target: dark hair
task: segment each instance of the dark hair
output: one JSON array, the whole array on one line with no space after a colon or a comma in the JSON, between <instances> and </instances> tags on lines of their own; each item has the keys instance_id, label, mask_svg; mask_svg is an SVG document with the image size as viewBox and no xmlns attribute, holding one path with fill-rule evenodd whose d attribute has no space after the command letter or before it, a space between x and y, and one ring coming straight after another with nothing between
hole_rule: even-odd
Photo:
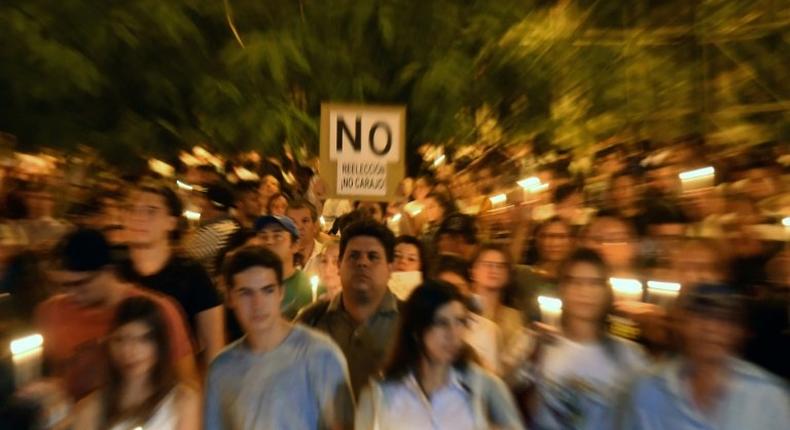
<instances>
[{"instance_id":1,"label":"dark hair","mask_svg":"<svg viewBox=\"0 0 790 430\"><path fill-rule=\"evenodd\" d=\"M467 282L471 282L471 279L469 271L469 265L467 261L458 256L450 254L443 254L439 256L435 266L434 277L437 277L443 273L453 273L463 278Z\"/></svg>"},{"instance_id":2,"label":"dark hair","mask_svg":"<svg viewBox=\"0 0 790 430\"><path fill-rule=\"evenodd\" d=\"M142 184L135 187L134 190L144 193L160 196L164 201L167 212L169 216L176 217L179 221L174 229L169 235L172 242L180 240L183 232L184 226L182 215L184 210L182 201L173 189L166 185L146 184Z\"/></svg>"},{"instance_id":3,"label":"dark hair","mask_svg":"<svg viewBox=\"0 0 790 430\"><path fill-rule=\"evenodd\" d=\"M311 203L305 199L301 198L289 201L287 210L309 209L312 221L315 222L318 220L318 213L316 207Z\"/></svg>"},{"instance_id":4,"label":"dark hair","mask_svg":"<svg viewBox=\"0 0 790 430\"><path fill-rule=\"evenodd\" d=\"M448 194L442 192L432 191L426 196L426 199L430 198L434 199L443 210L443 216L442 220L452 213L456 212L456 206L452 199Z\"/></svg>"},{"instance_id":5,"label":"dark hair","mask_svg":"<svg viewBox=\"0 0 790 430\"><path fill-rule=\"evenodd\" d=\"M394 260L394 254L395 238L392 232L384 225L369 219L366 219L361 221L355 222L349 225L341 231L340 250L340 259L342 260L344 256L345 250L348 244L353 238L363 236L376 238L385 250L387 261L391 264Z\"/></svg>"},{"instance_id":6,"label":"dark hair","mask_svg":"<svg viewBox=\"0 0 790 430\"><path fill-rule=\"evenodd\" d=\"M532 236L530 239L530 245L527 250L526 259L526 264L536 264L540 261L540 257L538 243L539 238L542 233L548 226L559 223L565 226L572 238L575 234L574 227L565 220L556 215L543 221L534 228Z\"/></svg>"},{"instance_id":7,"label":"dark hair","mask_svg":"<svg viewBox=\"0 0 790 430\"><path fill-rule=\"evenodd\" d=\"M235 187L236 191L236 196L238 200L243 194L251 192L257 193L260 186L260 181L247 180L249 181L241 181L237 183Z\"/></svg>"},{"instance_id":8,"label":"dark hair","mask_svg":"<svg viewBox=\"0 0 790 430\"><path fill-rule=\"evenodd\" d=\"M234 289L233 279L235 275L254 267L261 267L270 269L275 272L279 285L282 285L283 279L283 267L281 259L271 251L261 246L245 246L229 254L224 264L223 273L225 282L228 289Z\"/></svg>"},{"instance_id":9,"label":"dark hair","mask_svg":"<svg viewBox=\"0 0 790 430\"><path fill-rule=\"evenodd\" d=\"M161 309L158 304L148 298L142 296L127 298L118 305L110 333L129 323L140 322L145 324L151 331L147 338L154 343L156 348L157 358L149 378L149 382L153 387L153 393L142 404L129 411L122 411L120 405L120 399L123 380L121 372L116 366L113 359L109 359L109 376L104 393L104 421L108 427L122 421L129 420L134 424L139 425L146 422L155 411L157 406L172 390L176 383L176 379L171 357L170 342L170 333Z\"/></svg>"},{"instance_id":10,"label":"dark hair","mask_svg":"<svg viewBox=\"0 0 790 430\"><path fill-rule=\"evenodd\" d=\"M624 218L615 211L610 209L606 209L598 211L594 217L585 227L582 237L586 237L589 233L592 226L599 221L603 219L610 219L621 223L625 225L631 236L636 237L637 233L636 228L634 224L631 220Z\"/></svg>"},{"instance_id":11,"label":"dark hair","mask_svg":"<svg viewBox=\"0 0 790 430\"><path fill-rule=\"evenodd\" d=\"M268 200L266 209L267 213L271 215L271 212L272 204L276 199L281 197L285 199L288 204L289 199L288 198L284 193L280 192L277 193L273 194Z\"/></svg>"},{"instance_id":12,"label":"dark hair","mask_svg":"<svg viewBox=\"0 0 790 430\"><path fill-rule=\"evenodd\" d=\"M600 323L601 336L606 331L606 323L608 315L612 308L614 300L613 292L608 283L609 274L607 265L603 259L596 251L585 248L580 248L573 252L565 262L561 266L559 273L559 284L561 289L567 278L569 271L578 264L588 264L593 266L600 272L605 283L605 287L609 295L606 310L603 314ZM564 325L566 321L564 314L562 315L562 324Z\"/></svg>"},{"instance_id":13,"label":"dark hair","mask_svg":"<svg viewBox=\"0 0 790 430\"><path fill-rule=\"evenodd\" d=\"M468 306L466 299L456 287L446 282L434 280L428 280L415 289L401 308L400 315L400 324L395 340L393 351L383 370L383 379L390 381L397 381L419 368L420 362L425 354L425 347L423 343L424 334L433 326L436 312L443 306L456 301ZM473 358L473 352L466 346L453 365L457 369L463 371Z\"/></svg>"},{"instance_id":14,"label":"dark hair","mask_svg":"<svg viewBox=\"0 0 790 430\"><path fill-rule=\"evenodd\" d=\"M363 203L374 203L379 207L381 211L383 216L386 217L387 209L387 203L385 202L379 202L359 201L354 201L353 206L354 209L358 211L362 211L365 215L370 216L369 211L364 211L358 208Z\"/></svg>"},{"instance_id":15,"label":"dark hair","mask_svg":"<svg viewBox=\"0 0 790 430\"><path fill-rule=\"evenodd\" d=\"M553 195L553 200L554 204L562 202L574 194L581 193L581 189L575 184L564 184L559 186L554 190Z\"/></svg>"},{"instance_id":16,"label":"dark hair","mask_svg":"<svg viewBox=\"0 0 790 430\"><path fill-rule=\"evenodd\" d=\"M394 247L400 244L407 244L416 247L419 255L420 263L420 272L422 272L424 277L427 273L427 258L424 247L421 241L414 236L406 235L401 235L396 238L394 243Z\"/></svg>"},{"instance_id":17,"label":"dark hair","mask_svg":"<svg viewBox=\"0 0 790 430\"><path fill-rule=\"evenodd\" d=\"M78 272L88 272L100 270L113 262L111 247L103 234L99 231L94 229L82 228L69 233L60 240L53 250L53 256L57 266L64 270Z\"/></svg>"}]
</instances>

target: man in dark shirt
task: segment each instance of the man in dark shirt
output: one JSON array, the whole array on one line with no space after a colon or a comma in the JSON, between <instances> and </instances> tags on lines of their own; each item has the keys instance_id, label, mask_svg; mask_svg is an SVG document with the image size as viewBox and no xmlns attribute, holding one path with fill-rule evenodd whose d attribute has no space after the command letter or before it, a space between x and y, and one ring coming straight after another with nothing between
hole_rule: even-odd
<instances>
[{"instance_id":1,"label":"man in dark shirt","mask_svg":"<svg viewBox=\"0 0 790 430\"><path fill-rule=\"evenodd\" d=\"M173 191L167 187L143 184L132 191L128 198L125 223L131 261L123 271L130 280L150 289L172 296L182 306L198 344L198 350L204 352L203 362L207 364L224 346L224 311L218 294L207 272L196 260L175 253L173 243L179 236L178 224L182 209L181 202Z\"/></svg>"},{"instance_id":2,"label":"man in dark shirt","mask_svg":"<svg viewBox=\"0 0 790 430\"><path fill-rule=\"evenodd\" d=\"M368 220L349 225L342 233L339 264L342 286L342 292L332 300L315 303L301 312L296 320L327 333L341 348L347 359L354 392L357 396L372 375L377 374L388 357L399 321L399 302L387 287L394 255L394 236L384 225Z\"/></svg>"}]
</instances>

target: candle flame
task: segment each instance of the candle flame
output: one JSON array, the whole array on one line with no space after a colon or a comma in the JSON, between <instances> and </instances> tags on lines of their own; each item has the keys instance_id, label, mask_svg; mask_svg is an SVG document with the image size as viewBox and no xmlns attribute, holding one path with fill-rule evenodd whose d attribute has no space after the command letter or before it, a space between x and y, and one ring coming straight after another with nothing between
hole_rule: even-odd
<instances>
[{"instance_id":1,"label":"candle flame","mask_svg":"<svg viewBox=\"0 0 790 430\"><path fill-rule=\"evenodd\" d=\"M35 334L29 336L13 340L10 343L10 349L13 355L18 355L27 353L39 348L43 345L43 337L39 334Z\"/></svg>"}]
</instances>

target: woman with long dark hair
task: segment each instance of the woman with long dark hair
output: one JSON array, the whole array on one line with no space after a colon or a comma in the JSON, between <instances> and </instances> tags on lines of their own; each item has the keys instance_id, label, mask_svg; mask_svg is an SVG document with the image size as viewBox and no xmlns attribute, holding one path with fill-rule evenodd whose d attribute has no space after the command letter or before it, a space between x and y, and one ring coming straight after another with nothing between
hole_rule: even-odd
<instances>
[{"instance_id":1,"label":"woman with long dark hair","mask_svg":"<svg viewBox=\"0 0 790 430\"><path fill-rule=\"evenodd\" d=\"M529 364L535 384L526 405L532 422L530 428L545 429L567 428L582 429L614 428L614 408L627 383L646 365L645 355L637 345L623 339L612 337L607 332L607 319L613 304L613 292L608 283L608 270L602 258L593 250L581 249L574 252L560 269L559 290L562 306L559 333L546 335L539 341Z\"/></svg>"},{"instance_id":2,"label":"woman with long dark hair","mask_svg":"<svg viewBox=\"0 0 790 430\"><path fill-rule=\"evenodd\" d=\"M453 285L439 281L429 281L415 289L401 309L401 324L391 359L384 370L382 379L373 381L361 394L354 428L368 430L437 428L457 430L498 428L503 429L523 429L522 424L513 400L504 384L498 379L475 364L470 350L463 340L469 313L464 296Z\"/></svg>"},{"instance_id":3,"label":"woman with long dark hair","mask_svg":"<svg viewBox=\"0 0 790 430\"><path fill-rule=\"evenodd\" d=\"M144 297L134 297L125 300L119 305L107 343L108 371L107 386L87 398L78 406L74 428L82 429L123 430L138 428L148 428L160 430L188 430L200 428L200 399L198 393L189 386L179 383L175 376L169 354L169 336L166 323L156 303Z\"/></svg>"}]
</instances>

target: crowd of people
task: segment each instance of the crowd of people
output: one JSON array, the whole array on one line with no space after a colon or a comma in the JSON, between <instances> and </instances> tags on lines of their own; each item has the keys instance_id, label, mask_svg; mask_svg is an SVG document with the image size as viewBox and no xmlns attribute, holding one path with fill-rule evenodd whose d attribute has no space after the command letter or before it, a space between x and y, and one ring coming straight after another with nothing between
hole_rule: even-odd
<instances>
[{"instance_id":1,"label":"crowd of people","mask_svg":"<svg viewBox=\"0 0 790 430\"><path fill-rule=\"evenodd\" d=\"M696 136L659 146L638 142L610 142L590 155L496 147L471 156L447 152L423 162L416 177L403 179L397 195L378 201L354 201L327 195L318 168L287 153L279 159L256 157L180 166L174 176L151 172L78 186L57 175L29 176L6 166L0 196L4 202L0 227L0 327L5 335L21 327L44 338L40 377L14 384L13 370L0 372L1 428L214 430L289 429L786 429L790 422L790 221L787 148L775 143L730 152L712 149Z\"/></svg>"}]
</instances>

